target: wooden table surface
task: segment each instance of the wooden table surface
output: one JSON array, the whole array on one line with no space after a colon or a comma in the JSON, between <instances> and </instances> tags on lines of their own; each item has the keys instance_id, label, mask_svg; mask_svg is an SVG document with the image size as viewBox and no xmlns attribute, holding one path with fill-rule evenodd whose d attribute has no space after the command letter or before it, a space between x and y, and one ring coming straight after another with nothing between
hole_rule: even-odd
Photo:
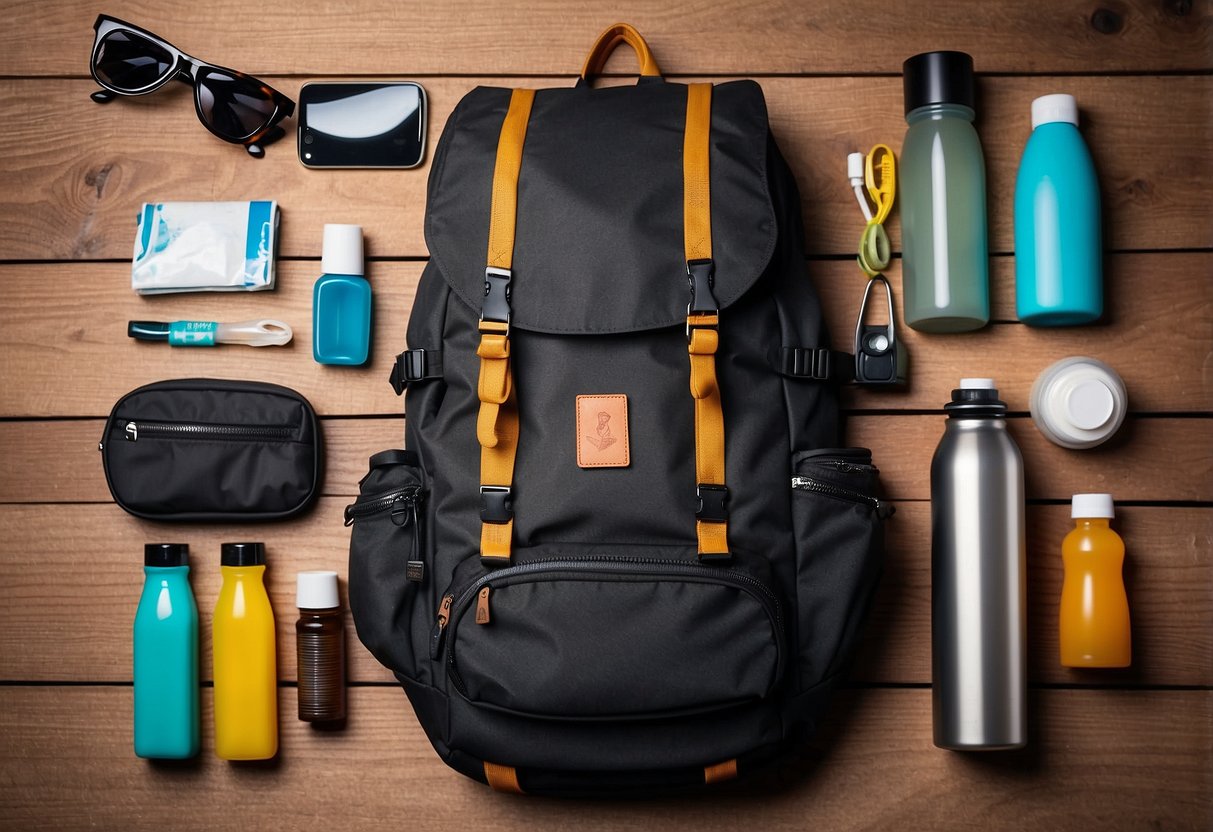
<instances>
[{"instance_id":1,"label":"wooden table surface","mask_svg":"<svg viewBox=\"0 0 1213 832\"><path fill-rule=\"evenodd\" d=\"M5 2L0 47L0 487L0 827L73 829L608 828L788 829L827 828L1208 829L1213 822L1213 228L1208 207L1213 169L1213 14L1209 0L1041 0L1037 2L716 0L709 2L510 0L153 3ZM257 161L203 131L184 87L97 107L86 67L98 10L141 24L195 55L258 75L293 97L307 79L363 76L418 78L430 92L430 151L455 103L475 85L568 86L597 32L619 18L639 26L669 76L761 80L774 132L802 188L811 271L843 348L861 288L850 258L861 226L844 174L846 153L883 141L898 149L903 132L900 61L921 50L956 48L973 53L979 75L979 124L988 170L994 323L979 333L935 337L904 331L913 366L909 392L848 394L851 443L871 446L899 510L890 525L889 565L855 670L812 748L760 782L679 800L615 804L501 797L442 766L391 678L351 636L349 727L341 733L317 733L294 719L294 572L346 566L348 535L340 517L372 452L401 443L401 403L385 383L427 254L421 231L428 171L314 171L302 169L289 139ZM1028 467L1031 745L1023 752L979 756L937 751L930 739L928 460L943 426L938 409L961 374L997 377ZM196 376L264 379L299 389L324 418L329 470L317 510L296 522L251 527L149 524L110 503L96 448L104 417L119 395L152 380ZM141 584L143 542L188 540L202 621L204 678L210 679L209 622L218 586L218 542L236 537L266 540L279 634L282 751L273 765L228 765L212 755L209 688L204 690L204 753L191 765L154 765L134 757L131 746L131 624ZM1084 329L1027 329L1014 319L1011 196L1033 97L1060 90L1076 94L1104 193L1107 321ZM135 296L128 286L134 215L142 201L277 199L283 211L278 287L274 294ZM1117 497L1134 631L1134 667L1122 672L1075 672L1058 666L1056 610L1070 494L1105 490ZM364 225L377 313L372 362L364 369L321 367L311 359L310 298L324 221ZM1119 437L1099 450L1068 452L1046 442L1025 415L1031 380L1054 359L1087 353L1113 365L1127 381L1132 411ZM266 315L291 322L297 335L289 349L174 350L130 341L123 330L127 319L239 320ZM607 67L620 76L634 69L625 49Z\"/></svg>"}]
</instances>

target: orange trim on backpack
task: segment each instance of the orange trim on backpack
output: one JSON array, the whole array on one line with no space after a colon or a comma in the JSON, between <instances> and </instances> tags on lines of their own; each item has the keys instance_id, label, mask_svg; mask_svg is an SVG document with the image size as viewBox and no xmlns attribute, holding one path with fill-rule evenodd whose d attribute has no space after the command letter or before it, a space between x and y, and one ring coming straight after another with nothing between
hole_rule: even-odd
<instances>
[{"instance_id":1,"label":"orange trim on backpack","mask_svg":"<svg viewBox=\"0 0 1213 832\"><path fill-rule=\"evenodd\" d=\"M519 782L516 769L510 766L499 765L486 761L482 764L487 784L496 791L501 793L524 794Z\"/></svg>"},{"instance_id":2,"label":"orange trim on backpack","mask_svg":"<svg viewBox=\"0 0 1213 832\"><path fill-rule=\"evenodd\" d=\"M593 45L581 71L581 76L588 81L600 73L610 55L620 43L627 43L636 53L639 64L641 76L660 76L660 70L647 43L635 28L626 23L618 23L609 27L600 34Z\"/></svg>"},{"instance_id":3,"label":"orange trim on backpack","mask_svg":"<svg viewBox=\"0 0 1213 832\"><path fill-rule=\"evenodd\" d=\"M704 782L708 785L737 778L738 772L738 766L736 758L734 758L717 764L704 767Z\"/></svg>"}]
</instances>

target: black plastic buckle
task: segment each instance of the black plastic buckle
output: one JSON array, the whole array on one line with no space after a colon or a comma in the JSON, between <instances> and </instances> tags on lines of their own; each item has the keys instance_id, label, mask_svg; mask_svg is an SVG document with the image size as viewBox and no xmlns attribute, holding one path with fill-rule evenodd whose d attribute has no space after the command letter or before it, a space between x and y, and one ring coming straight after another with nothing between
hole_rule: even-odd
<instances>
[{"instance_id":1,"label":"black plastic buckle","mask_svg":"<svg viewBox=\"0 0 1213 832\"><path fill-rule=\"evenodd\" d=\"M832 376L832 361L831 350L827 348L820 348L814 349L794 347L783 347L782 370L785 375L822 381L829 380Z\"/></svg>"},{"instance_id":2,"label":"black plastic buckle","mask_svg":"<svg viewBox=\"0 0 1213 832\"><path fill-rule=\"evenodd\" d=\"M428 368L425 349L416 350L407 350L397 355L396 361L389 378L392 388L398 396L402 394L409 383L425 379Z\"/></svg>"},{"instance_id":3,"label":"black plastic buckle","mask_svg":"<svg viewBox=\"0 0 1213 832\"><path fill-rule=\"evenodd\" d=\"M726 522L728 518L727 504L729 495L727 486L707 484L698 484L696 489L697 501L696 517L700 520L711 522Z\"/></svg>"},{"instance_id":4,"label":"black plastic buckle","mask_svg":"<svg viewBox=\"0 0 1213 832\"><path fill-rule=\"evenodd\" d=\"M502 269L490 266L485 268L484 297L481 310L480 321L489 321L507 324L507 333L511 318L511 290L512 272L507 269Z\"/></svg>"},{"instance_id":5,"label":"black plastic buckle","mask_svg":"<svg viewBox=\"0 0 1213 832\"><path fill-rule=\"evenodd\" d=\"M512 495L510 487L481 485L480 489L481 501L480 516L483 523L504 524L510 522L513 518Z\"/></svg>"},{"instance_id":6,"label":"black plastic buckle","mask_svg":"<svg viewBox=\"0 0 1213 832\"><path fill-rule=\"evenodd\" d=\"M688 315L697 314L719 314L719 304L713 292L714 286L714 261L709 259L687 261L687 273L690 286L691 298L687 311Z\"/></svg>"}]
</instances>

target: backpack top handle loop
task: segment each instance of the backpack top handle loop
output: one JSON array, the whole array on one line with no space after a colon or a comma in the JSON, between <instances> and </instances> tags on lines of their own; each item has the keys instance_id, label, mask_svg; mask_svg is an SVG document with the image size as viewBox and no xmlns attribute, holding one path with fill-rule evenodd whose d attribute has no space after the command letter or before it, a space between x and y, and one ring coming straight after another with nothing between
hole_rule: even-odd
<instances>
[{"instance_id":1,"label":"backpack top handle loop","mask_svg":"<svg viewBox=\"0 0 1213 832\"><path fill-rule=\"evenodd\" d=\"M600 34L590 51L581 71L577 86L591 85L594 78L600 74L608 58L619 44L626 43L636 52L640 68L639 73L642 78L648 77L661 78L661 72L646 41L634 27L626 23L618 23L609 27Z\"/></svg>"}]
</instances>

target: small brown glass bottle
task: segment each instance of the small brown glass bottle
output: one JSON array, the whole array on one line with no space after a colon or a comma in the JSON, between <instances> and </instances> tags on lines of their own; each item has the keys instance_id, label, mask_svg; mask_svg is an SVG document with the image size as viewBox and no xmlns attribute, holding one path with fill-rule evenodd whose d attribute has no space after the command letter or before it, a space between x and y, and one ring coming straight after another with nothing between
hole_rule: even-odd
<instances>
[{"instance_id":1,"label":"small brown glass bottle","mask_svg":"<svg viewBox=\"0 0 1213 832\"><path fill-rule=\"evenodd\" d=\"M298 719L308 722L339 722L346 718L345 641L343 615L339 599L337 573L329 571L305 571L297 574L297 605L301 613L296 625L298 692Z\"/></svg>"}]
</instances>

